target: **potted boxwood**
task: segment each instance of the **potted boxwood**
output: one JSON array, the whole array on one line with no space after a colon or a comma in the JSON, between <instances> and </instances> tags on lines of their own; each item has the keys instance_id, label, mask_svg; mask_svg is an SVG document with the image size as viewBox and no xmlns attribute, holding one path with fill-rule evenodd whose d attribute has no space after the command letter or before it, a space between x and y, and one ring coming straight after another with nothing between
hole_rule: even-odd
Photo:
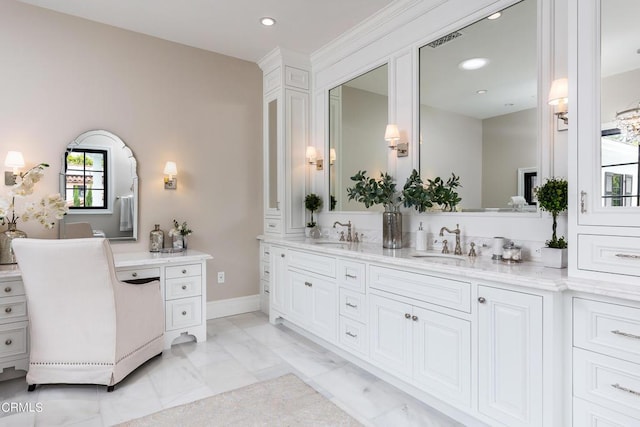
<instances>
[{"instance_id":1,"label":"potted boxwood","mask_svg":"<svg viewBox=\"0 0 640 427\"><path fill-rule=\"evenodd\" d=\"M546 183L537 189L536 194L539 205L541 209L550 213L553 219L552 232L552 238L546 241L546 247L542 248L542 257L543 263L546 267L559 268L565 268L567 265L567 242L564 237L557 238L557 216L568 208L568 184L565 179L557 178L549 178Z\"/></svg>"},{"instance_id":2,"label":"potted boxwood","mask_svg":"<svg viewBox=\"0 0 640 427\"><path fill-rule=\"evenodd\" d=\"M314 193L311 193L306 196L304 201L305 205L305 208L311 212L310 222L307 223L307 237L319 238L321 235L319 228L318 228L313 216L314 212L320 209L322 205L322 200L319 196Z\"/></svg>"}]
</instances>

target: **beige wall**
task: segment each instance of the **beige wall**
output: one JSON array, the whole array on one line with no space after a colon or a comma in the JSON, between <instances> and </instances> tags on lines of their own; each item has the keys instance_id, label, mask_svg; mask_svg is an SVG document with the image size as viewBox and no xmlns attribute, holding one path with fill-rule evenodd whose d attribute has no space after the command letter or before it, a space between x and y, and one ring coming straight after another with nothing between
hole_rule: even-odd
<instances>
[{"instance_id":1,"label":"beige wall","mask_svg":"<svg viewBox=\"0 0 640 427\"><path fill-rule=\"evenodd\" d=\"M45 194L58 191L57 175L60 168L62 152L69 141L87 130L106 129L121 137L137 156L140 187L139 242L114 244L114 251L148 250L149 232L157 222L167 232L173 218L187 222L194 231L189 242L192 247L212 254L216 258L208 263L208 300L214 300L258 294L258 245L256 239L262 228L262 199L261 126L262 74L256 64L126 31L7 0L0 0L0 154L2 161L8 150L22 150L28 165L46 161L52 166L35 191ZM179 170L177 191L164 191L162 182L164 162L176 160ZM35 223L20 223L19 227L33 237L55 238L58 231L46 232ZM215 284L215 271L226 271L225 285ZM8 187L1 186L0 193L6 194Z\"/></svg>"}]
</instances>

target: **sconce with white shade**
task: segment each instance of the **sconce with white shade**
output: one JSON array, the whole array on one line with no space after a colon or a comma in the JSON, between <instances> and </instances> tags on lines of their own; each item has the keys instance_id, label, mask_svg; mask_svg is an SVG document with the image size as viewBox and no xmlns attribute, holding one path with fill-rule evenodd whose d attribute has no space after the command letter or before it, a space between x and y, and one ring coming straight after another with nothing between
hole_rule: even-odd
<instances>
[{"instance_id":1,"label":"sconce with white shade","mask_svg":"<svg viewBox=\"0 0 640 427\"><path fill-rule=\"evenodd\" d=\"M400 143L400 134L398 128L396 124L387 124L385 131L385 135L384 139L389 143L388 145L391 150L396 150L397 154L397 157L404 157L408 156L408 143Z\"/></svg>"},{"instance_id":2,"label":"sconce with white shade","mask_svg":"<svg viewBox=\"0 0 640 427\"><path fill-rule=\"evenodd\" d=\"M19 173L19 170L25 166L24 158L21 152L15 151L8 151L5 161L5 166L13 169L10 171L5 171L5 185L10 186L16 184L16 178Z\"/></svg>"},{"instance_id":3,"label":"sconce with white shade","mask_svg":"<svg viewBox=\"0 0 640 427\"><path fill-rule=\"evenodd\" d=\"M317 152L314 146L307 146L306 151L306 155L307 163L310 165L314 165L316 166L316 170L320 171L323 170L323 159L318 159L317 156Z\"/></svg>"},{"instance_id":4,"label":"sconce with white shade","mask_svg":"<svg viewBox=\"0 0 640 427\"><path fill-rule=\"evenodd\" d=\"M568 78L561 78L553 81L548 98L548 104L555 107L555 114L559 120L561 120L565 126L568 125L568 110L567 106L568 102Z\"/></svg>"},{"instance_id":5,"label":"sconce with white shade","mask_svg":"<svg viewBox=\"0 0 640 427\"><path fill-rule=\"evenodd\" d=\"M175 162L171 161L167 161L164 168L164 172L165 176L164 179L164 189L170 189L174 190L177 189L177 166Z\"/></svg>"}]
</instances>

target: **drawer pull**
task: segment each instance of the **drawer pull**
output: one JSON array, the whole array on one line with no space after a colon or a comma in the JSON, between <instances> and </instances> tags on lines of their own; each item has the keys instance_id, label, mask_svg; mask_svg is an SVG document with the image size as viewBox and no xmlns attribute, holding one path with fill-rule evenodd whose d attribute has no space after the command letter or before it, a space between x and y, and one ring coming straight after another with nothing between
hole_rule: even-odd
<instances>
[{"instance_id":1,"label":"drawer pull","mask_svg":"<svg viewBox=\"0 0 640 427\"><path fill-rule=\"evenodd\" d=\"M6 307L5 309L5 313L10 313L12 312L12 308L10 307Z\"/></svg>"},{"instance_id":2,"label":"drawer pull","mask_svg":"<svg viewBox=\"0 0 640 427\"><path fill-rule=\"evenodd\" d=\"M133 272L132 275L132 277L137 277L138 275L138 273L137 272Z\"/></svg>"},{"instance_id":3,"label":"drawer pull","mask_svg":"<svg viewBox=\"0 0 640 427\"><path fill-rule=\"evenodd\" d=\"M413 322L414 321L418 321L418 317L414 315L412 317Z\"/></svg>"},{"instance_id":4,"label":"drawer pull","mask_svg":"<svg viewBox=\"0 0 640 427\"><path fill-rule=\"evenodd\" d=\"M581 191L580 204L580 210L583 214L587 213L587 211L585 205L586 204L585 199L587 194L585 191Z\"/></svg>"},{"instance_id":5,"label":"drawer pull","mask_svg":"<svg viewBox=\"0 0 640 427\"><path fill-rule=\"evenodd\" d=\"M610 332L613 334L635 339L640 339L640 336L624 332L618 330L614 330Z\"/></svg>"},{"instance_id":6,"label":"drawer pull","mask_svg":"<svg viewBox=\"0 0 640 427\"><path fill-rule=\"evenodd\" d=\"M275 224L269 224L268 227L271 228L275 228L276 227Z\"/></svg>"},{"instance_id":7,"label":"drawer pull","mask_svg":"<svg viewBox=\"0 0 640 427\"><path fill-rule=\"evenodd\" d=\"M351 279L357 279L357 276L356 275L346 274L345 273L345 277Z\"/></svg>"},{"instance_id":8,"label":"drawer pull","mask_svg":"<svg viewBox=\"0 0 640 427\"><path fill-rule=\"evenodd\" d=\"M264 273L268 275L270 274L270 271L268 270L264 270Z\"/></svg>"},{"instance_id":9,"label":"drawer pull","mask_svg":"<svg viewBox=\"0 0 640 427\"><path fill-rule=\"evenodd\" d=\"M623 254L619 253L614 255L617 256L615 257L629 259L640 260L640 255L630 254Z\"/></svg>"},{"instance_id":10,"label":"drawer pull","mask_svg":"<svg viewBox=\"0 0 640 427\"><path fill-rule=\"evenodd\" d=\"M187 288L187 286L186 285L182 285L181 289L182 287L182 290L186 290Z\"/></svg>"},{"instance_id":11,"label":"drawer pull","mask_svg":"<svg viewBox=\"0 0 640 427\"><path fill-rule=\"evenodd\" d=\"M186 311L182 311L182 315L185 316L187 315L187 312Z\"/></svg>"},{"instance_id":12,"label":"drawer pull","mask_svg":"<svg viewBox=\"0 0 640 427\"><path fill-rule=\"evenodd\" d=\"M266 290L265 288L264 293L269 294L270 292L267 288Z\"/></svg>"},{"instance_id":13,"label":"drawer pull","mask_svg":"<svg viewBox=\"0 0 640 427\"><path fill-rule=\"evenodd\" d=\"M349 303L350 302L346 302L346 306L353 308L357 308L359 306Z\"/></svg>"},{"instance_id":14,"label":"drawer pull","mask_svg":"<svg viewBox=\"0 0 640 427\"><path fill-rule=\"evenodd\" d=\"M354 334L349 331L345 332L346 335L353 338L357 338L357 334Z\"/></svg>"},{"instance_id":15,"label":"drawer pull","mask_svg":"<svg viewBox=\"0 0 640 427\"><path fill-rule=\"evenodd\" d=\"M11 339L7 339L5 342L5 346L6 344L7 346L12 344L12 340Z\"/></svg>"},{"instance_id":16,"label":"drawer pull","mask_svg":"<svg viewBox=\"0 0 640 427\"><path fill-rule=\"evenodd\" d=\"M616 383L617 384L612 384L611 386L616 389L622 391L638 396L640 396L640 392L624 387Z\"/></svg>"},{"instance_id":17,"label":"drawer pull","mask_svg":"<svg viewBox=\"0 0 640 427\"><path fill-rule=\"evenodd\" d=\"M308 282L304 281L306 282L304 282L305 286L310 287L312 287L312 283Z\"/></svg>"},{"instance_id":18,"label":"drawer pull","mask_svg":"<svg viewBox=\"0 0 640 427\"><path fill-rule=\"evenodd\" d=\"M4 293L9 293L13 290L12 289L10 286L6 286L8 287L5 287L4 291L6 292Z\"/></svg>"},{"instance_id":19,"label":"drawer pull","mask_svg":"<svg viewBox=\"0 0 640 427\"><path fill-rule=\"evenodd\" d=\"M184 268L182 271L182 274L186 274L187 272L186 268L185 270Z\"/></svg>"},{"instance_id":20,"label":"drawer pull","mask_svg":"<svg viewBox=\"0 0 640 427\"><path fill-rule=\"evenodd\" d=\"M405 313L405 317L406 319L410 319L411 318L411 314L407 313Z\"/></svg>"},{"instance_id":21,"label":"drawer pull","mask_svg":"<svg viewBox=\"0 0 640 427\"><path fill-rule=\"evenodd\" d=\"M266 255L270 255L270 252L269 251L265 251L264 254Z\"/></svg>"}]
</instances>

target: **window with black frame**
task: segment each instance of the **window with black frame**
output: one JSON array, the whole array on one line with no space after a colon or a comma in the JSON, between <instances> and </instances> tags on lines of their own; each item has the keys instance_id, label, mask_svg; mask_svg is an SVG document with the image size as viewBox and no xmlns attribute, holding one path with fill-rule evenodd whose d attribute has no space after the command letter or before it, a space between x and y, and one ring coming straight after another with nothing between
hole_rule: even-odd
<instances>
[{"instance_id":1,"label":"window with black frame","mask_svg":"<svg viewBox=\"0 0 640 427\"><path fill-rule=\"evenodd\" d=\"M108 208L107 203L108 198L107 173L108 167L107 163L108 155L108 150L90 149L75 149L65 153L65 197L67 205L70 209L87 209L96 210Z\"/></svg>"},{"instance_id":2,"label":"window with black frame","mask_svg":"<svg viewBox=\"0 0 640 427\"><path fill-rule=\"evenodd\" d=\"M627 207L640 206L640 165L640 147L637 142L624 137L619 128L603 130L601 139L602 149L601 153L602 201L602 207Z\"/></svg>"}]
</instances>

